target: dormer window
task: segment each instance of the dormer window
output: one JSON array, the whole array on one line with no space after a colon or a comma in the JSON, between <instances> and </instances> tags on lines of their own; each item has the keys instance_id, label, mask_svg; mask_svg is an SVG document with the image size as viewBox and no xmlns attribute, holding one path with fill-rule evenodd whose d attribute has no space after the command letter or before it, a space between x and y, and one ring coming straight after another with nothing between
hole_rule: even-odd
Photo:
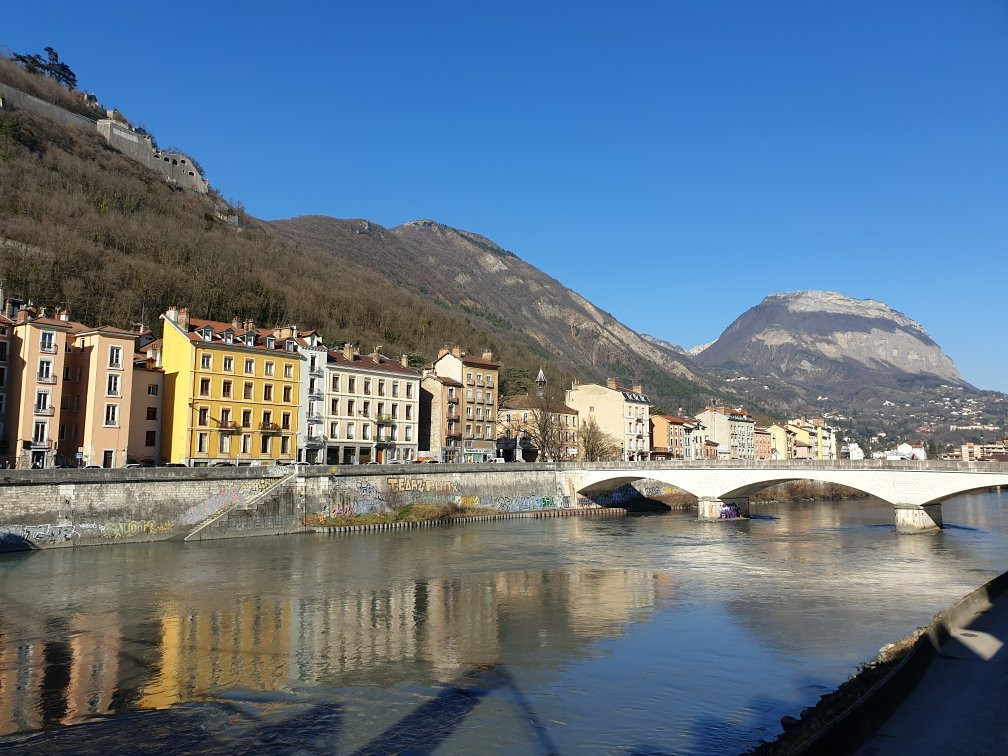
<instances>
[{"instance_id":1,"label":"dormer window","mask_svg":"<svg viewBox=\"0 0 1008 756\"><path fill-rule=\"evenodd\" d=\"M271 350L275 348L275 337L271 336L268 336L266 342L267 348Z\"/></svg>"},{"instance_id":2,"label":"dormer window","mask_svg":"<svg viewBox=\"0 0 1008 756\"><path fill-rule=\"evenodd\" d=\"M288 339L285 345L285 350L288 352L295 352L295 341Z\"/></svg>"},{"instance_id":3,"label":"dormer window","mask_svg":"<svg viewBox=\"0 0 1008 756\"><path fill-rule=\"evenodd\" d=\"M246 334L245 341L246 345L251 346L255 346L255 334L251 332Z\"/></svg>"},{"instance_id":4,"label":"dormer window","mask_svg":"<svg viewBox=\"0 0 1008 756\"><path fill-rule=\"evenodd\" d=\"M208 342L212 340L212 329L209 327L205 327L203 330L203 339Z\"/></svg>"},{"instance_id":5,"label":"dormer window","mask_svg":"<svg viewBox=\"0 0 1008 756\"><path fill-rule=\"evenodd\" d=\"M233 344L233 332L229 330L224 332L224 337L225 343L229 344Z\"/></svg>"}]
</instances>

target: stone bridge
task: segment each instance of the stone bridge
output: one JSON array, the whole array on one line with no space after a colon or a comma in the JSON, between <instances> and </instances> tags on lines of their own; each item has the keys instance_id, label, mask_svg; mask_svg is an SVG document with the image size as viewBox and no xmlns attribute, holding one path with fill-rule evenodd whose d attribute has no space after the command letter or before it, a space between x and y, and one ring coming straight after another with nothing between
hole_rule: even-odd
<instances>
[{"instance_id":1,"label":"stone bridge","mask_svg":"<svg viewBox=\"0 0 1008 756\"><path fill-rule=\"evenodd\" d=\"M713 461L634 462L558 464L558 481L571 495L580 494L589 497L607 492L641 479L656 480L679 488L698 497L698 518L718 519L724 507L732 507L741 517L749 516L749 496L763 488L791 481L818 481L843 485L891 503L894 507L896 530L904 534L943 528L941 503L956 495L1008 485L1008 464L983 462L907 461L835 461L801 460L753 462L735 460Z\"/></svg>"}]
</instances>

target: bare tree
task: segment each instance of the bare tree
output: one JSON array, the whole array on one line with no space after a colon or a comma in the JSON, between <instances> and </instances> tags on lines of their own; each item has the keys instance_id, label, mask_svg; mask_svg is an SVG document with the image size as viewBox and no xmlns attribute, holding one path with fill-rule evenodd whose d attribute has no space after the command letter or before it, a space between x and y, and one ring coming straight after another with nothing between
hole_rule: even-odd
<instances>
[{"instance_id":1,"label":"bare tree","mask_svg":"<svg viewBox=\"0 0 1008 756\"><path fill-rule=\"evenodd\" d=\"M601 429L594 417L590 417L585 421L581 423L580 432L580 445L583 461L615 460L618 456L619 452L615 439Z\"/></svg>"}]
</instances>

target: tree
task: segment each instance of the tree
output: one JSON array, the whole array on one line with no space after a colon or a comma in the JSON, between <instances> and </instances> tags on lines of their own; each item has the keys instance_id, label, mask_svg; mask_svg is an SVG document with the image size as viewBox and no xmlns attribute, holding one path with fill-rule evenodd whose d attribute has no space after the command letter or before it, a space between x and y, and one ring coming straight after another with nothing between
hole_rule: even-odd
<instances>
[{"instance_id":1,"label":"tree","mask_svg":"<svg viewBox=\"0 0 1008 756\"><path fill-rule=\"evenodd\" d=\"M70 90L75 90L77 82L77 77L67 64L61 61L57 52L51 47L46 47L43 51L47 54L47 58L43 58L40 54L16 54L11 57L29 73L48 76Z\"/></svg>"},{"instance_id":2,"label":"tree","mask_svg":"<svg viewBox=\"0 0 1008 756\"><path fill-rule=\"evenodd\" d=\"M590 417L585 421L581 423L580 432L580 445L583 461L589 461L615 460L620 453L614 438L601 429L594 417Z\"/></svg>"}]
</instances>

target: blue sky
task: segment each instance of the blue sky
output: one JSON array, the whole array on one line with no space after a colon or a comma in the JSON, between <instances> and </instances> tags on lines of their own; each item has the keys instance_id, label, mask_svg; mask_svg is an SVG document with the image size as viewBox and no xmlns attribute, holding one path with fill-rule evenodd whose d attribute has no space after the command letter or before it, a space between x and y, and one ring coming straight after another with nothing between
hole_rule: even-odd
<instances>
[{"instance_id":1,"label":"blue sky","mask_svg":"<svg viewBox=\"0 0 1008 756\"><path fill-rule=\"evenodd\" d=\"M310 213L367 218L388 226L424 216L484 234L557 278L633 327L688 346L714 339L732 320L770 292L822 288L882 300L923 324L975 385L1008 391L1008 343L1003 326L1008 266L1008 4L1004 0L791 2L523 3L285 3L21 3L4 11L0 45L18 53L54 46L77 73L80 84L155 133L160 143L189 150L204 166L211 183L259 217L270 219Z\"/></svg>"}]
</instances>

